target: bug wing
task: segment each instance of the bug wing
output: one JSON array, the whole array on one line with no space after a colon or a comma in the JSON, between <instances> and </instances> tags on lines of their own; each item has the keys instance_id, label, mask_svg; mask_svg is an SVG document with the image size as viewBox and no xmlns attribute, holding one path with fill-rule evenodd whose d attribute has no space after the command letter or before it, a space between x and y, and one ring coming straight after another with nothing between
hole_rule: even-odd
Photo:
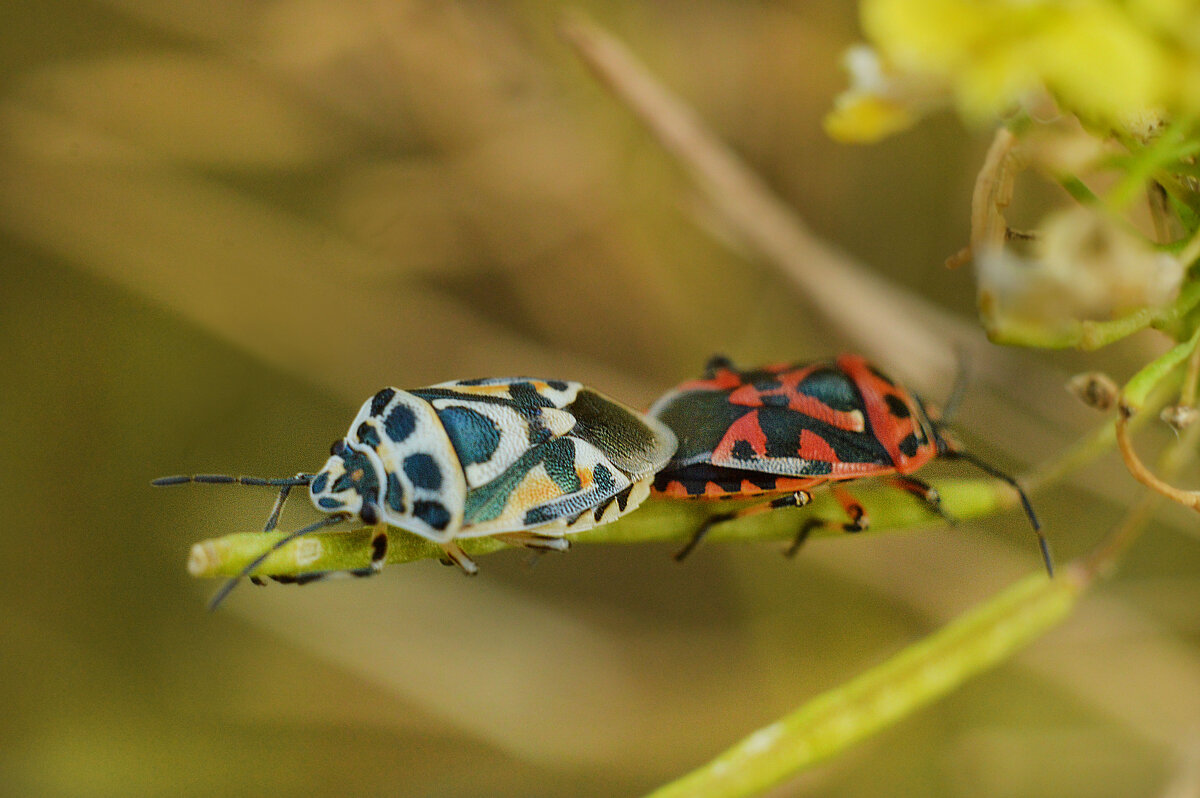
<instances>
[{"instance_id":1,"label":"bug wing","mask_svg":"<svg viewBox=\"0 0 1200 798\"><path fill-rule=\"evenodd\" d=\"M549 534L577 531L613 519L637 506L648 492L650 478L668 462L676 447L675 435L664 425L590 389L578 386L570 402L562 405L560 410L542 409L570 417L570 431L533 443L492 480L476 487L468 494L464 534L473 536L530 529Z\"/></svg>"},{"instance_id":2,"label":"bug wing","mask_svg":"<svg viewBox=\"0 0 1200 798\"><path fill-rule=\"evenodd\" d=\"M561 408L574 400L582 387L579 383L525 378L495 378L444 383L411 392L429 403L435 410L461 464L468 491L490 483L514 465L530 446L566 435L577 425L574 416Z\"/></svg>"},{"instance_id":3,"label":"bug wing","mask_svg":"<svg viewBox=\"0 0 1200 798\"><path fill-rule=\"evenodd\" d=\"M564 409L573 415L576 421L572 434L596 447L618 468L635 478L654 473L662 469L670 460L679 445L676 437L669 427L658 419L637 412L591 389L581 388L573 402Z\"/></svg>"},{"instance_id":4,"label":"bug wing","mask_svg":"<svg viewBox=\"0 0 1200 798\"><path fill-rule=\"evenodd\" d=\"M815 417L785 408L763 407L751 410L729 426L711 454L710 462L720 466L794 477L822 476L836 478L864 476L890 469L892 462L886 450L869 430L839 427Z\"/></svg>"},{"instance_id":5,"label":"bug wing","mask_svg":"<svg viewBox=\"0 0 1200 798\"><path fill-rule=\"evenodd\" d=\"M464 524L459 537L471 537L526 530L549 534L564 533L590 527L604 516L609 504L634 484L634 480L615 465L598 447L575 435L566 435L529 448L512 466L490 482L469 492L467 496ZM629 495L623 502L619 512L631 510L645 495L650 477L642 477L637 482L644 487L635 503Z\"/></svg>"}]
</instances>

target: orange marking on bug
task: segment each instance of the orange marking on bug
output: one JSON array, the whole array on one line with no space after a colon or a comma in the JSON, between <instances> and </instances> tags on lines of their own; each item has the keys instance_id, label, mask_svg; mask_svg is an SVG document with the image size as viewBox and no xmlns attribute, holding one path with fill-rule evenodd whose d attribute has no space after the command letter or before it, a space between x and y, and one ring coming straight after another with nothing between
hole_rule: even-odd
<instances>
[{"instance_id":1,"label":"orange marking on bug","mask_svg":"<svg viewBox=\"0 0 1200 798\"><path fill-rule=\"evenodd\" d=\"M705 484L704 498L719 499L727 497L729 493L717 483L709 481Z\"/></svg>"},{"instance_id":2,"label":"orange marking on bug","mask_svg":"<svg viewBox=\"0 0 1200 798\"><path fill-rule=\"evenodd\" d=\"M581 489L587 489L593 484L593 471L590 469L582 469L576 468L576 472L581 484Z\"/></svg>"}]
</instances>

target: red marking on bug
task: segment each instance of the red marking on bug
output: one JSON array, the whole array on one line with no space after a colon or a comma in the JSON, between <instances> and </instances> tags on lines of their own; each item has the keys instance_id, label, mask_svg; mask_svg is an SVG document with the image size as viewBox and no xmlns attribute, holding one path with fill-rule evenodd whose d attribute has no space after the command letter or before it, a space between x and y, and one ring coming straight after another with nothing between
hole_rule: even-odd
<instances>
[{"instance_id":1,"label":"red marking on bug","mask_svg":"<svg viewBox=\"0 0 1200 798\"><path fill-rule=\"evenodd\" d=\"M805 459L836 463L840 462L840 458L828 442L818 435L808 430L802 430L800 437L800 443L797 456Z\"/></svg>"},{"instance_id":2,"label":"red marking on bug","mask_svg":"<svg viewBox=\"0 0 1200 798\"><path fill-rule=\"evenodd\" d=\"M734 464L740 460L734 456L734 449L737 443L745 441L758 457L766 457L767 436L762 429L759 421L757 411L753 411L733 422L714 451L712 457L713 462L727 465Z\"/></svg>"}]
</instances>

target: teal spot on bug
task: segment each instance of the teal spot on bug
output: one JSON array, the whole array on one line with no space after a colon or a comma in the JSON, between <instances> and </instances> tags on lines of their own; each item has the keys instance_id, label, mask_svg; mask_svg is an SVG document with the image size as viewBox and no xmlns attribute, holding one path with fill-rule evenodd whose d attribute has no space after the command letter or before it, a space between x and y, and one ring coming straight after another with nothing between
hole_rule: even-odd
<instances>
[{"instance_id":1,"label":"teal spot on bug","mask_svg":"<svg viewBox=\"0 0 1200 798\"><path fill-rule=\"evenodd\" d=\"M581 481L575 469L575 445L569 438L560 438L547 443L543 450L543 465L548 475L565 495L578 492L582 487Z\"/></svg>"},{"instance_id":2,"label":"teal spot on bug","mask_svg":"<svg viewBox=\"0 0 1200 798\"><path fill-rule=\"evenodd\" d=\"M327 486L329 476L328 472L322 472L312 481L310 488L310 492L315 495L324 492Z\"/></svg>"},{"instance_id":3,"label":"teal spot on bug","mask_svg":"<svg viewBox=\"0 0 1200 798\"><path fill-rule=\"evenodd\" d=\"M409 456L404 460L403 469L414 487L432 490L439 490L442 484L442 473L433 457L425 453L420 453Z\"/></svg>"},{"instance_id":4,"label":"teal spot on bug","mask_svg":"<svg viewBox=\"0 0 1200 798\"><path fill-rule=\"evenodd\" d=\"M416 425L416 418L412 409L404 405L397 405L387 417L384 424L385 430L390 440L398 443L404 441L414 432Z\"/></svg>"},{"instance_id":5,"label":"teal spot on bug","mask_svg":"<svg viewBox=\"0 0 1200 798\"><path fill-rule=\"evenodd\" d=\"M321 497L318 501L319 506L323 508L332 510L339 509L345 506L343 502L334 498L326 496L327 497Z\"/></svg>"},{"instance_id":6,"label":"teal spot on bug","mask_svg":"<svg viewBox=\"0 0 1200 798\"><path fill-rule=\"evenodd\" d=\"M426 501L416 501L413 508L413 515L423 521L431 527L440 531L445 529L450 521L450 514L443 504L438 502Z\"/></svg>"},{"instance_id":7,"label":"teal spot on bug","mask_svg":"<svg viewBox=\"0 0 1200 798\"><path fill-rule=\"evenodd\" d=\"M601 494L607 494L615 488L616 483L610 470L604 464L597 464L593 470L593 485Z\"/></svg>"},{"instance_id":8,"label":"teal spot on bug","mask_svg":"<svg viewBox=\"0 0 1200 798\"><path fill-rule=\"evenodd\" d=\"M548 523L559 517L555 508L545 507L536 507L526 512L523 519L523 523L528 526L543 525Z\"/></svg>"},{"instance_id":9,"label":"teal spot on bug","mask_svg":"<svg viewBox=\"0 0 1200 798\"><path fill-rule=\"evenodd\" d=\"M482 414L469 408L453 406L439 411L439 418L463 466L488 462L493 456L499 446L501 435L494 421Z\"/></svg>"}]
</instances>

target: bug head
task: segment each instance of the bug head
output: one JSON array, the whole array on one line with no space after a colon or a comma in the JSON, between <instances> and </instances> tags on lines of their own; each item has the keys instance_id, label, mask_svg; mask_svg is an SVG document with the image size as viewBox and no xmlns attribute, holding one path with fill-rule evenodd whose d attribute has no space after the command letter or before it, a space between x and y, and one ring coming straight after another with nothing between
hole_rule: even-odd
<instances>
[{"instance_id":1,"label":"bug head","mask_svg":"<svg viewBox=\"0 0 1200 798\"><path fill-rule=\"evenodd\" d=\"M382 468L373 452L360 444L340 438L331 445L331 456L309 485L310 496L314 504L319 510L329 513L349 513L359 515L365 523L372 524L378 522L378 507L380 496L380 475Z\"/></svg>"}]
</instances>

